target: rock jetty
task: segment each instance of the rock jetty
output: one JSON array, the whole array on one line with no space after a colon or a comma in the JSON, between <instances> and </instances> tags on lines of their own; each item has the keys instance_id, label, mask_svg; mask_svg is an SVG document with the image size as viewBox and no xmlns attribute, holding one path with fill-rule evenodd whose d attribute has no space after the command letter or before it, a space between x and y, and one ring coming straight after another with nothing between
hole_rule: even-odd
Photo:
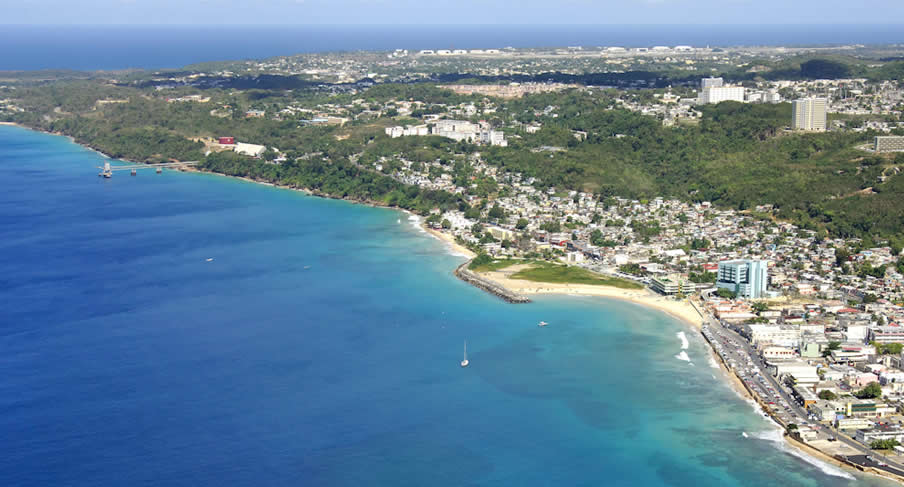
<instances>
[{"instance_id":1,"label":"rock jetty","mask_svg":"<svg viewBox=\"0 0 904 487\"><path fill-rule=\"evenodd\" d=\"M457 267L454 273L457 277L465 282L496 296L510 303L517 304L531 302L529 298L514 292L504 287L493 281L482 277L468 269L471 260Z\"/></svg>"}]
</instances>

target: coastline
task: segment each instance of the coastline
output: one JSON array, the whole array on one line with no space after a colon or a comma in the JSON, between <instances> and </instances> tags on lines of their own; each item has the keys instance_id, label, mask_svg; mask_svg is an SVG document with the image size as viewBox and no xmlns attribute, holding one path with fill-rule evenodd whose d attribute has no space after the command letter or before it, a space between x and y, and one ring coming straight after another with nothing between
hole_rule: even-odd
<instances>
[{"instance_id":1,"label":"coastline","mask_svg":"<svg viewBox=\"0 0 904 487\"><path fill-rule=\"evenodd\" d=\"M474 252L456 242L454 238L449 234L432 229L432 228L425 224L420 225L431 235L447 244L457 253L461 254L470 260L477 256Z\"/></svg>"},{"instance_id":2,"label":"coastline","mask_svg":"<svg viewBox=\"0 0 904 487\"><path fill-rule=\"evenodd\" d=\"M483 277L490 280L518 294L556 294L590 296L613 298L627 301L664 312L698 330L702 328L703 318L688 301L676 301L654 293L648 289L625 289L602 285L554 283L538 282L510 278L518 266L500 271L478 273Z\"/></svg>"},{"instance_id":3,"label":"coastline","mask_svg":"<svg viewBox=\"0 0 904 487\"><path fill-rule=\"evenodd\" d=\"M513 279L509 278L503 270L478 274L516 293L523 294L551 294L592 296L619 299L664 312L684 322L699 331L703 324L703 318L689 301L675 301L654 293L646 288L639 290L618 288L609 286L580 284L547 283ZM414 214L406 209L382 205L377 203L336 197L302 188L268 182L189 167L185 167L179 171L209 174L237 179L256 184L297 191L313 196L341 200L356 204L396 210L410 214ZM783 433L783 441L802 454L850 471L900 481L875 472L855 468L812 446L803 443ZM729 370L707 339L707 346L720 368L727 373L728 384L741 398L753 400L762 407L757 399L734 373ZM476 256L472 251L458 244L452 236L446 233L432 229L422 224L421 226L431 235L449 245L452 249L470 259ZM71 136L37 129L11 122L0 122L0 126L14 126L47 134L65 137L77 145L92 151L105 158L112 159L109 155L77 141ZM775 422L771 415L764 411L767 416ZM127 162L134 162L123 159L115 159Z\"/></svg>"}]
</instances>

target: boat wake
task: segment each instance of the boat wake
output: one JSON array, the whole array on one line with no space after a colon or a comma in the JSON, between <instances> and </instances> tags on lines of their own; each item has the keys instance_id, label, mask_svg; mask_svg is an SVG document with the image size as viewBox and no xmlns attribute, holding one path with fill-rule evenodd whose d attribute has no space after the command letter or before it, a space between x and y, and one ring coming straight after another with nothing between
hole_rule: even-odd
<instances>
[{"instance_id":1,"label":"boat wake","mask_svg":"<svg viewBox=\"0 0 904 487\"><path fill-rule=\"evenodd\" d=\"M753 434L755 438L773 443L780 450L798 458L815 467L825 474L850 480L857 480L854 476L843 470L818 459L805 454L787 444L784 439L782 428Z\"/></svg>"},{"instance_id":2,"label":"boat wake","mask_svg":"<svg viewBox=\"0 0 904 487\"><path fill-rule=\"evenodd\" d=\"M682 350L687 350L689 347L689 342L687 337L683 331L680 331L676 333L676 335L681 341L682 345L681 346Z\"/></svg>"}]
</instances>

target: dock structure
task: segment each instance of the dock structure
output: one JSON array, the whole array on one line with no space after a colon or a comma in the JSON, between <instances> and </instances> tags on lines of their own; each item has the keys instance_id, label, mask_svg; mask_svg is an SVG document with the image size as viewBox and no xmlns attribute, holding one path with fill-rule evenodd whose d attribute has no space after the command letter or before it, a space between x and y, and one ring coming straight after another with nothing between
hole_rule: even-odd
<instances>
[{"instance_id":1,"label":"dock structure","mask_svg":"<svg viewBox=\"0 0 904 487\"><path fill-rule=\"evenodd\" d=\"M163 168L179 168L198 164L201 161L187 161L183 162L174 162L162 163L140 164L112 165L106 161L103 166L97 166L102 171L97 175L106 178L111 178L114 171L130 171L131 175L136 175L138 169L148 169L155 168L157 173L161 173Z\"/></svg>"}]
</instances>

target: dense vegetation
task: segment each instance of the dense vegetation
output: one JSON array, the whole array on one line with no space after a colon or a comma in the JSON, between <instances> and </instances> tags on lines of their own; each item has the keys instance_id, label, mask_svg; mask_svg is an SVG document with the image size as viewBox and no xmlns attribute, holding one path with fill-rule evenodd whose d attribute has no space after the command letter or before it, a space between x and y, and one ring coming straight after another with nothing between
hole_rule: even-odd
<instances>
[{"instance_id":1,"label":"dense vegetation","mask_svg":"<svg viewBox=\"0 0 904 487\"><path fill-rule=\"evenodd\" d=\"M407 209L425 213L434 208L453 209L465 204L458 197L442 191L422 190L415 186L401 184L389 177L362 169L342 159L313 158L305 160L291 161L278 165L250 159L230 152L213 153L205 159L202 168L227 175L242 177L310 190L322 195L368 202Z\"/></svg>"},{"instance_id":2,"label":"dense vegetation","mask_svg":"<svg viewBox=\"0 0 904 487\"><path fill-rule=\"evenodd\" d=\"M493 148L484 152L487 161L538 178L542 185L589 191L605 196L618 195L645 199L660 196L709 202L742 210L765 203L775 205L778 217L791 220L809 229L825 229L839 236L860 236L870 233L889 235L900 233L904 225L904 206L897 203L904 192L904 183L899 176L879 181L885 171L904 160L900 154L894 160L868 155L854 147L871 139L873 133L794 134L783 131L790 121L789 104L759 105L729 102L702 107L703 119L697 126L663 127L655 118L607 107L605 98L593 98L574 94L558 96L559 115L555 122L547 121L537 134L525 134L506 148ZM533 107L517 105L531 103L536 107L555 102L550 94L547 100L521 100L512 104L516 113ZM562 147L566 151L550 152L525 150L546 146ZM572 135L573 129L589 133L586 141L578 142Z\"/></svg>"},{"instance_id":3,"label":"dense vegetation","mask_svg":"<svg viewBox=\"0 0 904 487\"><path fill-rule=\"evenodd\" d=\"M237 91L215 88L200 91L217 103L168 103L144 89L113 85L96 80L72 81L21 85L13 94L26 111L6 118L37 128L62 133L117 157L138 161L203 160L201 137L233 135L239 140L279 148L288 161L280 166L216 153L205 159L204 169L311 189L326 194L426 211L429 206L470 208L457 197L406 186L387 177L404 159L419 164L439 161L447 173L472 194L486 198L501 189L493 178L474 178L464 159L478 150L489 164L536 179L536 188L576 189L596 193L602 200L614 195L641 199L662 196L748 210L759 204L773 204L776 217L840 236L904 236L904 179L892 169L904 163L904 155L889 157L870 155L856 148L876 134L841 132L810 134L789 133L790 106L728 103L703 107L700 123L664 127L659 119L619 108L612 91L594 89L540 94L512 100L497 100L497 115L488 122L508 129L510 147L479 147L436 137L387 138L382 129L389 124L420 123L417 118L363 118L344 126L303 126L299 118L287 116L280 120L243 118L245 109L266 109L270 113L289 102L350 104L355 98L378 104L397 99L424 101L416 116L437 111L442 105L480 100L424 84L377 85L359 94L329 95L307 89ZM832 60L788 60L789 66L808 76L838 71ZM652 222L634 222L641 239L662 230ZM542 129L532 134L511 129L512 124L542 122ZM852 75L875 68L843 63ZM225 116L211 116L211 108L229 107ZM652 97L650 91L630 92L637 100ZM893 74L899 67L892 61L881 66ZM103 99L129 100L125 103L96 104ZM587 132L586 141L573 137L574 131ZM183 87L176 96L199 91ZM548 109L557 113L555 119L543 115ZM598 245L610 244L599 236Z\"/></svg>"}]
</instances>

